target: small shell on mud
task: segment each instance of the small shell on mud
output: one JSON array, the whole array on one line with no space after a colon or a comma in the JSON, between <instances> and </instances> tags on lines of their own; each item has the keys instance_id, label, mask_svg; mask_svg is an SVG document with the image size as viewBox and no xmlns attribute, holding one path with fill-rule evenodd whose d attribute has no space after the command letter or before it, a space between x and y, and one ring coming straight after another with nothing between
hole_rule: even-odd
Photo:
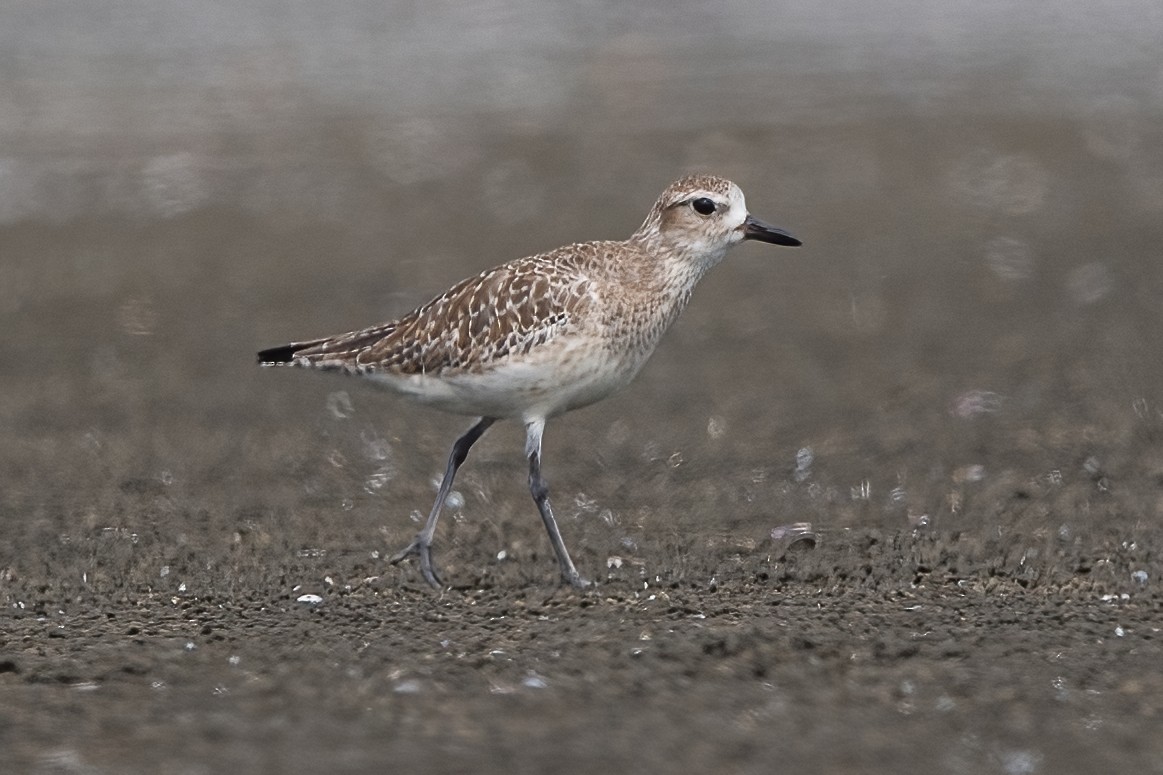
<instances>
[{"instance_id":1,"label":"small shell on mud","mask_svg":"<svg viewBox=\"0 0 1163 775\"><path fill-rule=\"evenodd\" d=\"M549 685L545 678L533 671L529 671L521 683L525 688L540 689L548 688Z\"/></svg>"},{"instance_id":2,"label":"small shell on mud","mask_svg":"<svg viewBox=\"0 0 1163 775\"><path fill-rule=\"evenodd\" d=\"M927 514L914 515L910 513L907 518L910 526L913 530L921 530L929 527L931 523L931 517Z\"/></svg>"},{"instance_id":3,"label":"small shell on mud","mask_svg":"<svg viewBox=\"0 0 1163 775\"><path fill-rule=\"evenodd\" d=\"M304 594L297 597L297 602L310 605L317 605L322 603L324 599L320 596L315 594Z\"/></svg>"},{"instance_id":4,"label":"small shell on mud","mask_svg":"<svg viewBox=\"0 0 1163 775\"><path fill-rule=\"evenodd\" d=\"M818 536L813 530L810 522L798 522L773 528L770 533L771 540L781 552L785 553L793 549L814 549L818 542Z\"/></svg>"},{"instance_id":5,"label":"small shell on mud","mask_svg":"<svg viewBox=\"0 0 1163 775\"><path fill-rule=\"evenodd\" d=\"M417 679L405 679L400 681L394 686L393 691L398 694L416 694L422 692L422 685Z\"/></svg>"}]
</instances>

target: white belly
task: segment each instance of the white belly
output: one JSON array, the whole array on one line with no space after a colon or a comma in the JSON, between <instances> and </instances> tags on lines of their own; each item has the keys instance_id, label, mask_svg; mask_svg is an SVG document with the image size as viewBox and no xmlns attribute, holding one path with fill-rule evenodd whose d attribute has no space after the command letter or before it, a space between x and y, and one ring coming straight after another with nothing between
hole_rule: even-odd
<instances>
[{"instance_id":1,"label":"white belly","mask_svg":"<svg viewBox=\"0 0 1163 775\"><path fill-rule=\"evenodd\" d=\"M647 358L612 354L593 339L568 337L525 354L505 358L479 372L459 371L425 375L398 375L379 373L366 375L374 382L419 402L449 412L467 415L526 420L537 417L545 418L598 401L629 383Z\"/></svg>"}]
</instances>

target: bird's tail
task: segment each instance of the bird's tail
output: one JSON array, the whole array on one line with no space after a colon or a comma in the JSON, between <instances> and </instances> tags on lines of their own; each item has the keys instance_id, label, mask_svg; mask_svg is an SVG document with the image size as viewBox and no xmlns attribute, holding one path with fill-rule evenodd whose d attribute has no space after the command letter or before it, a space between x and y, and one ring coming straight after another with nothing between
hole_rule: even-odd
<instances>
[{"instance_id":1,"label":"bird's tail","mask_svg":"<svg viewBox=\"0 0 1163 775\"><path fill-rule=\"evenodd\" d=\"M258 351L257 358L259 365L268 366L290 365L294 363L298 354L316 347L327 341L327 338L303 342L291 343Z\"/></svg>"},{"instance_id":2,"label":"bird's tail","mask_svg":"<svg viewBox=\"0 0 1163 775\"><path fill-rule=\"evenodd\" d=\"M258 351L257 362L263 366L306 366L326 370L342 370L362 373L359 359L362 351L389 336L397 329L399 323L395 321L337 336L291 343Z\"/></svg>"}]
</instances>

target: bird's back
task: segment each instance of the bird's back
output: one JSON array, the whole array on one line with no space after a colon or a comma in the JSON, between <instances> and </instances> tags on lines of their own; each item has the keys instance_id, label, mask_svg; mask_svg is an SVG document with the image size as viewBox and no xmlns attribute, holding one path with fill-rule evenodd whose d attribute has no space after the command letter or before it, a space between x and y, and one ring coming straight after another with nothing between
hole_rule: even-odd
<instances>
[{"instance_id":1,"label":"bird's back","mask_svg":"<svg viewBox=\"0 0 1163 775\"><path fill-rule=\"evenodd\" d=\"M532 412L556 413L598 400L631 380L657 340L657 300L634 312L635 300L648 290L642 287L642 263L650 259L635 245L623 242L590 242L512 261L463 280L444 293L395 321L335 336L292 344L259 352L260 363L294 365L356 374L444 410L473 415L524 416ZM643 326L642 336L625 337L626 324Z\"/></svg>"}]
</instances>

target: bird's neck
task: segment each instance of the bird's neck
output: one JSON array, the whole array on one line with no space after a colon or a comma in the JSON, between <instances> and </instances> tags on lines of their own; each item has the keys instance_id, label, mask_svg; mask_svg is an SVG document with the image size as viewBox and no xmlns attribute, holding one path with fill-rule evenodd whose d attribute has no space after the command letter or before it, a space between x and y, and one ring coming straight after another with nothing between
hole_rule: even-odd
<instances>
[{"instance_id":1,"label":"bird's neck","mask_svg":"<svg viewBox=\"0 0 1163 775\"><path fill-rule=\"evenodd\" d=\"M686 300L695 286L709 270L723 259L727 249L709 250L698 244L677 244L666 240L655 230L649 229L647 223L627 241L652 256L646 264L646 271L650 276L650 283L658 292Z\"/></svg>"}]
</instances>

